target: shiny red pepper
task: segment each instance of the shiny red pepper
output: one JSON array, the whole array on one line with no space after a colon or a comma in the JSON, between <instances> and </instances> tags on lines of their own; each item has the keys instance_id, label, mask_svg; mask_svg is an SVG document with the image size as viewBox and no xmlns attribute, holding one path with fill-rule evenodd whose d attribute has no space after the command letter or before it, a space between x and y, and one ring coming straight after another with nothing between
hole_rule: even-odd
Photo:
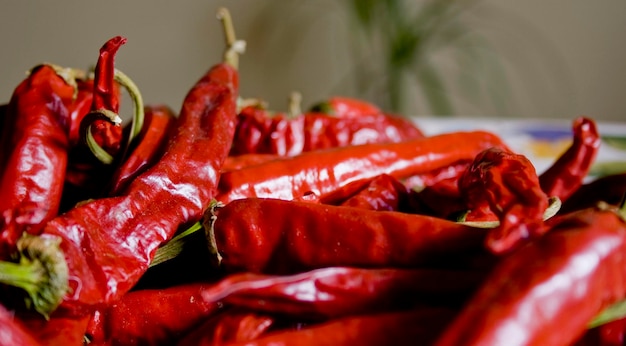
<instances>
[{"instance_id":1,"label":"shiny red pepper","mask_svg":"<svg viewBox=\"0 0 626 346\"><path fill-rule=\"evenodd\" d=\"M145 116L142 130L134 143L133 147L129 148L129 156L120 165L113 174L111 181L111 186L107 193L112 196L122 193L131 181L158 161L165 150L172 134L174 127L176 117L173 111L167 106L160 105L156 106L146 106L144 112Z\"/></svg>"},{"instance_id":2,"label":"shiny red pepper","mask_svg":"<svg viewBox=\"0 0 626 346\"><path fill-rule=\"evenodd\" d=\"M20 345L37 346L42 345L23 324L20 320L16 318L13 313L0 304L0 346L11 346Z\"/></svg>"},{"instance_id":3,"label":"shiny red pepper","mask_svg":"<svg viewBox=\"0 0 626 346\"><path fill-rule=\"evenodd\" d=\"M6 259L5 254L10 248L14 248L17 240L24 232L35 234L39 233L46 222L56 216L59 210L68 158L68 137L69 109L72 105L75 87L61 76L60 70L50 65L42 65L34 68L28 77L15 88L5 116L9 117L12 124L10 128L11 136L6 138L8 143L5 149L8 153L0 183L0 258Z\"/></svg>"},{"instance_id":4,"label":"shiny red pepper","mask_svg":"<svg viewBox=\"0 0 626 346\"><path fill-rule=\"evenodd\" d=\"M406 207L407 201L409 197L410 191L402 182L388 174L383 174L374 178L362 189L354 195L341 203L341 205L346 206L355 207L372 210L400 211L400 209Z\"/></svg>"},{"instance_id":5,"label":"shiny red pepper","mask_svg":"<svg viewBox=\"0 0 626 346\"><path fill-rule=\"evenodd\" d=\"M465 217L465 221L487 221L492 220L494 215L500 221L500 225L490 230L486 239L486 245L489 250L498 254L506 252L511 250L523 241L543 234L546 229L543 223L543 216L549 204L549 198L541 189L536 171L531 162L524 156L499 148L490 148L478 154L473 163L459 180L459 189L470 211Z\"/></svg>"},{"instance_id":6,"label":"shiny red pepper","mask_svg":"<svg viewBox=\"0 0 626 346\"><path fill-rule=\"evenodd\" d=\"M418 309L413 311L393 312L378 314L370 314L346 317L315 325L294 330L290 329L267 333L255 340L228 344L229 346L294 345L309 345L313 346L322 345L344 346L361 345L365 346L392 345L430 345L454 315L454 311L447 309L436 309Z\"/></svg>"},{"instance_id":7,"label":"shiny red pepper","mask_svg":"<svg viewBox=\"0 0 626 346\"><path fill-rule=\"evenodd\" d=\"M583 183L589 172L591 167L594 162L600 147L601 141L595 122L591 119L584 117L578 117L573 124L573 142L569 148L545 171L539 176L540 186L547 195L557 197L563 202L567 200Z\"/></svg>"},{"instance_id":8,"label":"shiny red pepper","mask_svg":"<svg viewBox=\"0 0 626 346\"><path fill-rule=\"evenodd\" d=\"M435 345L439 346L488 345L570 345L586 331L588 323L604 308L626 297L626 223L612 210L585 209L561 217L545 235L526 244L501 260L460 313L448 327Z\"/></svg>"},{"instance_id":9,"label":"shiny red pepper","mask_svg":"<svg viewBox=\"0 0 626 346\"><path fill-rule=\"evenodd\" d=\"M178 231L200 220L204 211L215 196L222 163L227 155L232 141L236 116L236 102L238 90L238 71L228 60L215 65L194 85L185 98L176 125L176 132L165 153L158 162L131 182L124 195L94 200L80 205L48 222L41 236L33 239L35 243L45 241L60 241L58 255L62 256L67 267L68 291L46 291L47 287L34 293L38 297L60 296L62 300L58 313L86 314L103 305L112 303L130 290L146 271L158 247ZM53 298L43 306L37 308L44 312L56 309ZM56 273L51 273L50 277L63 281ZM11 285L20 284L16 279Z\"/></svg>"},{"instance_id":10,"label":"shiny red pepper","mask_svg":"<svg viewBox=\"0 0 626 346\"><path fill-rule=\"evenodd\" d=\"M381 109L377 106L361 99L341 96L334 96L318 103L311 107L310 111L316 113L322 113L341 118L356 118L383 113Z\"/></svg>"},{"instance_id":11,"label":"shiny red pepper","mask_svg":"<svg viewBox=\"0 0 626 346\"><path fill-rule=\"evenodd\" d=\"M258 164L282 158L281 156L270 154L242 154L244 155L232 156L228 156L225 161L222 168L222 172L237 170Z\"/></svg>"},{"instance_id":12,"label":"shiny red pepper","mask_svg":"<svg viewBox=\"0 0 626 346\"><path fill-rule=\"evenodd\" d=\"M476 131L451 133L393 143L380 143L336 148L305 153L286 159L272 161L235 171L225 172L220 178L218 201L225 203L238 199L249 197L265 197L287 199L294 199L311 192L323 198L340 188L352 182L370 178L383 174L388 174L399 179L431 171L465 159L472 159L480 152L491 147L507 147L499 137L490 132Z\"/></svg>"},{"instance_id":13,"label":"shiny red pepper","mask_svg":"<svg viewBox=\"0 0 626 346\"><path fill-rule=\"evenodd\" d=\"M217 263L227 272L245 271L270 274L286 274L333 266L381 267L413 267L425 265L450 266L465 266L469 255L483 253L484 230L462 225L454 222L431 217L395 212L374 211L356 208L274 199L247 198L233 201L215 210L215 219L211 212L207 212L204 222L212 252Z\"/></svg>"}]
</instances>

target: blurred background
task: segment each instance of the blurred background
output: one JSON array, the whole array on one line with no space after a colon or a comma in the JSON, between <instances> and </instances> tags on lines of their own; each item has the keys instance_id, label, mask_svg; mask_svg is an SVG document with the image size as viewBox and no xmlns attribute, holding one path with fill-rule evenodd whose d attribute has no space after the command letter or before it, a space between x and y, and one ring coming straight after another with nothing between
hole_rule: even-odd
<instances>
[{"instance_id":1,"label":"blurred background","mask_svg":"<svg viewBox=\"0 0 626 346\"><path fill-rule=\"evenodd\" d=\"M6 103L28 69L43 61L86 69L95 64L100 46L111 37L121 35L129 39L116 56L116 66L134 80L139 87L147 104L166 104L178 111L186 92L207 69L220 60L224 46L223 31L215 15L218 6L227 6L231 11L238 38L247 41L247 50L240 60L241 96L264 99L272 110L287 110L287 96L293 91L302 92L304 109L330 96L341 95L365 99L388 111L409 116L441 116L569 119L579 115L587 115L598 120L623 121L623 93L626 88L626 2L617 0L598 2L579 0L560 1L470 0L407 1L401 0L264 0L199 1L185 0L86 1L82 0L34 1L4 1L0 16L0 41L4 48L0 56L0 102Z\"/></svg>"}]
</instances>

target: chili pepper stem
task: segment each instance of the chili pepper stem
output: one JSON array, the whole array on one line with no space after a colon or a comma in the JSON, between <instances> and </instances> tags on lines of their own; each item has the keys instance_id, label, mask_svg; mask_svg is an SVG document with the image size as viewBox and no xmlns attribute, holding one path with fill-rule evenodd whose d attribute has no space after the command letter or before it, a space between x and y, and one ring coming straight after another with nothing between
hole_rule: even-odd
<instances>
[{"instance_id":1,"label":"chili pepper stem","mask_svg":"<svg viewBox=\"0 0 626 346\"><path fill-rule=\"evenodd\" d=\"M209 213L205 213L204 217L203 224L205 230L205 234L208 244L209 251L215 260L215 265L219 267L222 261L222 257L217 246L214 230L214 226L216 219L217 221L216 209L220 208L224 206L224 204L220 202L215 201L210 204Z\"/></svg>"},{"instance_id":2,"label":"chili pepper stem","mask_svg":"<svg viewBox=\"0 0 626 346\"><path fill-rule=\"evenodd\" d=\"M61 240L57 237L47 236L34 236L26 234L18 241L19 259L16 263L12 262L0 261L0 283L22 289L29 295L25 299L26 305L33 308L47 318L49 314L60 304L64 296L69 290L69 271L62 251L59 246Z\"/></svg>"},{"instance_id":3,"label":"chili pepper stem","mask_svg":"<svg viewBox=\"0 0 626 346\"><path fill-rule=\"evenodd\" d=\"M149 266L152 267L172 259L179 255L183 250L186 241L186 237L193 234L202 229L202 224L199 222L197 222L186 230L180 233L174 237L169 241L158 249L157 250L154 257Z\"/></svg>"},{"instance_id":4,"label":"chili pepper stem","mask_svg":"<svg viewBox=\"0 0 626 346\"><path fill-rule=\"evenodd\" d=\"M109 121L117 126L121 126L122 120L117 113L105 109L91 112L85 116L81 122L81 136L84 136L86 144L95 157L101 162L105 164L110 164L114 161L114 157L104 150L100 146L92 135L91 124L95 119L102 119ZM82 124L88 124L86 126Z\"/></svg>"},{"instance_id":5,"label":"chili pepper stem","mask_svg":"<svg viewBox=\"0 0 626 346\"><path fill-rule=\"evenodd\" d=\"M224 61L229 64L236 69L238 69L238 60L239 54L242 54L245 50L245 41L239 40L236 39L234 27L229 11L224 7L220 7L217 12L217 18L221 20L224 30L227 48L224 53Z\"/></svg>"},{"instance_id":6,"label":"chili pepper stem","mask_svg":"<svg viewBox=\"0 0 626 346\"><path fill-rule=\"evenodd\" d=\"M290 95L288 101L288 113L290 118L295 118L302 113L301 105L302 101L302 95L301 93L297 91L293 91Z\"/></svg>"}]
</instances>

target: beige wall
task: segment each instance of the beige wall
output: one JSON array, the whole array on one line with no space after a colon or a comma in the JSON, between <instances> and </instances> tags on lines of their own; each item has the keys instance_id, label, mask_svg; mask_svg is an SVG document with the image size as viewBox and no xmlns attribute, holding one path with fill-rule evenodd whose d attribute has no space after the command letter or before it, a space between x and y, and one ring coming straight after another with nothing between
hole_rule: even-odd
<instances>
[{"instance_id":1,"label":"beige wall","mask_svg":"<svg viewBox=\"0 0 626 346\"><path fill-rule=\"evenodd\" d=\"M86 68L95 63L100 46L109 38L118 35L126 36L129 42L117 53L117 66L133 79L141 89L146 103L166 103L177 111L189 87L214 63L220 59L223 45L222 31L214 15L218 6L226 4L231 10L239 37L248 41L248 50L241 60L241 95L266 99L274 109L283 109L290 90L300 90L304 96L304 106L334 94L354 94L354 90L346 80L345 72L353 65L345 47L350 35L341 6L332 1L299 1L274 1L273 12L268 13L266 5L271 1L233 0L228 2L179 0L175 1L116 0L98 1L75 0L67 1L40 1L3 1L0 16L0 38L3 48L0 58L0 102L8 102L13 89L22 79L26 70L38 63L48 61L61 65ZM541 1L489 0L477 5L463 19L489 43L506 79L492 85L491 92L506 91L503 105L468 97L453 85L447 93L453 101L455 114L464 116L551 117L567 118L584 114L603 120L623 120L624 92L626 88L626 2L620 0L594 1L577 0L559 1ZM419 90L414 89L415 98L406 103L403 114L429 114ZM438 59L452 84L459 69L446 55L445 50ZM488 78L491 64L485 61L484 72L471 77L477 79Z\"/></svg>"}]
</instances>

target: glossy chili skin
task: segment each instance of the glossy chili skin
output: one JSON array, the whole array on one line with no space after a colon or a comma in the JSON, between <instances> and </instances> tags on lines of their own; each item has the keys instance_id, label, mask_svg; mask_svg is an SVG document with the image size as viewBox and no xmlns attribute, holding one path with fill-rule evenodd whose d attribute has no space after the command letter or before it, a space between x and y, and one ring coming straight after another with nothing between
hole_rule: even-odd
<instances>
[{"instance_id":1,"label":"glossy chili skin","mask_svg":"<svg viewBox=\"0 0 626 346\"><path fill-rule=\"evenodd\" d=\"M477 288L486 274L480 271L462 270L381 268L375 269L348 267L328 267L291 275L265 275L246 272L228 275L215 285L206 289L203 293L203 298L208 302L220 299L224 304L274 315L285 315L296 320L320 321L353 315L403 310L413 306L426 305L457 306Z\"/></svg>"},{"instance_id":2,"label":"glossy chili skin","mask_svg":"<svg viewBox=\"0 0 626 346\"><path fill-rule=\"evenodd\" d=\"M526 244L502 259L456 318L449 326L435 345L491 345L512 344L535 345L570 345L584 333L590 320L605 307L626 297L626 278L624 256L626 249L626 226L614 211L586 209L560 217L545 235Z\"/></svg>"},{"instance_id":3,"label":"glossy chili skin","mask_svg":"<svg viewBox=\"0 0 626 346\"><path fill-rule=\"evenodd\" d=\"M68 157L68 111L73 101L74 88L49 65L42 65L33 69L28 77L16 87L7 110L7 116L13 118L9 143L5 149L9 152L0 183L0 253L6 252L6 247L13 247L23 232L38 234L46 222L56 216L59 209Z\"/></svg>"},{"instance_id":4,"label":"glossy chili skin","mask_svg":"<svg viewBox=\"0 0 626 346\"><path fill-rule=\"evenodd\" d=\"M170 108L164 105L157 105L153 106L146 106L144 110L144 118L143 127L136 140L127 158L116 169L111 180L111 186L107 194L113 196L122 193L131 181L158 161L166 149L174 127L176 115Z\"/></svg>"},{"instance_id":5,"label":"glossy chili skin","mask_svg":"<svg viewBox=\"0 0 626 346\"><path fill-rule=\"evenodd\" d=\"M352 116L343 117L335 116L320 112L308 112L293 115L285 112L272 113L264 109L253 106L248 106L243 108L238 116L238 120L234 143L231 152L232 156L255 153L264 154L273 154L283 156L293 156L305 152L323 149L370 143L397 142L411 139L424 137L423 133L414 123L407 119L378 112L358 117Z\"/></svg>"},{"instance_id":6,"label":"glossy chili skin","mask_svg":"<svg viewBox=\"0 0 626 346\"><path fill-rule=\"evenodd\" d=\"M113 303L95 312L90 321L86 334L92 345L159 345L173 344L200 323L220 311L221 307L218 300L204 300L202 294L213 284L197 282L160 289L144 289L129 292Z\"/></svg>"},{"instance_id":7,"label":"glossy chili skin","mask_svg":"<svg viewBox=\"0 0 626 346\"><path fill-rule=\"evenodd\" d=\"M20 320L15 317L13 313L0 304L0 346L30 345L35 346L42 345L23 324Z\"/></svg>"},{"instance_id":8,"label":"glossy chili skin","mask_svg":"<svg viewBox=\"0 0 626 346\"><path fill-rule=\"evenodd\" d=\"M454 311L445 309L419 309L414 311L392 312L377 314L370 314L346 317L296 330L280 330L266 334L255 340L228 344L229 346L242 345L256 346L265 345L279 346L286 345L380 345L429 345L435 340L437 336L454 315Z\"/></svg>"},{"instance_id":9,"label":"glossy chili skin","mask_svg":"<svg viewBox=\"0 0 626 346\"><path fill-rule=\"evenodd\" d=\"M282 160L277 160L222 174L219 184L219 194L216 200L226 203L236 199L251 197L261 197L287 199L294 199L311 191L323 198L349 183L374 177L383 174L388 174L399 179L431 171L448 165L463 159L472 159L482 150L492 147L506 147L500 138L492 133L481 131L451 133L394 143L380 143L336 148L305 153Z\"/></svg>"},{"instance_id":10,"label":"glossy chili skin","mask_svg":"<svg viewBox=\"0 0 626 346\"><path fill-rule=\"evenodd\" d=\"M224 345L234 342L243 342L255 340L273 326L275 318L272 316L249 310L235 308L231 308L224 311L215 316L209 318L187 335L182 338L177 344L179 346L198 346L205 345L209 346Z\"/></svg>"},{"instance_id":11,"label":"glossy chili skin","mask_svg":"<svg viewBox=\"0 0 626 346\"><path fill-rule=\"evenodd\" d=\"M573 121L573 141L570 147L545 171L539 176L540 186L547 195L558 197L564 203L583 183L589 172L591 167L594 162L600 147L601 141L595 122L591 119L584 117L579 117Z\"/></svg>"},{"instance_id":12,"label":"glossy chili skin","mask_svg":"<svg viewBox=\"0 0 626 346\"><path fill-rule=\"evenodd\" d=\"M210 69L187 94L176 124L176 133L164 154L158 162L131 182L123 196L98 199L78 206L47 223L43 233L63 239L61 245L71 277L70 284L72 292L64 297L61 307L72 312L82 313L115 300L132 288L146 270L158 246L173 235L179 228L188 226L199 220L215 194L222 164L228 152L234 131L238 82L238 72L228 64L222 62Z\"/></svg>"},{"instance_id":13,"label":"glossy chili skin","mask_svg":"<svg viewBox=\"0 0 626 346\"><path fill-rule=\"evenodd\" d=\"M494 214L500 222L500 225L490 230L486 240L486 247L494 253L504 253L511 250L524 240L541 235L545 232L546 228L543 223L543 215L549 203L549 199L540 186L537 174L533 165L525 156L498 148L490 148L478 154L472 164L459 180L459 189L469 209L469 213L466 217L466 221L486 221L491 219Z\"/></svg>"},{"instance_id":14,"label":"glossy chili skin","mask_svg":"<svg viewBox=\"0 0 626 346\"><path fill-rule=\"evenodd\" d=\"M277 155L271 154L241 154L243 155L232 156L228 156L225 161L222 167L222 172L236 170L263 163L282 158L282 157Z\"/></svg>"},{"instance_id":15,"label":"glossy chili skin","mask_svg":"<svg viewBox=\"0 0 626 346\"><path fill-rule=\"evenodd\" d=\"M409 197L410 191L402 182L388 174L383 174L374 178L361 190L340 204L344 206L354 207L372 210L399 211L406 206L407 201Z\"/></svg>"},{"instance_id":16,"label":"glossy chili skin","mask_svg":"<svg viewBox=\"0 0 626 346\"><path fill-rule=\"evenodd\" d=\"M42 345L53 346L83 345L84 341L84 337L88 322L88 316L80 316L76 317L53 314L48 320L39 315L20 316L22 321L33 337L39 340Z\"/></svg>"},{"instance_id":17,"label":"glossy chili skin","mask_svg":"<svg viewBox=\"0 0 626 346\"><path fill-rule=\"evenodd\" d=\"M222 268L227 272L247 271L255 273L286 274L333 266L382 267L412 267L424 265L449 266L464 266L467 261L458 259L471 253L482 252L485 234L483 230L432 217L395 212L372 211L356 208L274 199L249 198L234 201L217 210L216 219L212 225L211 213L206 213L205 226L213 237L212 248Z\"/></svg>"}]
</instances>

